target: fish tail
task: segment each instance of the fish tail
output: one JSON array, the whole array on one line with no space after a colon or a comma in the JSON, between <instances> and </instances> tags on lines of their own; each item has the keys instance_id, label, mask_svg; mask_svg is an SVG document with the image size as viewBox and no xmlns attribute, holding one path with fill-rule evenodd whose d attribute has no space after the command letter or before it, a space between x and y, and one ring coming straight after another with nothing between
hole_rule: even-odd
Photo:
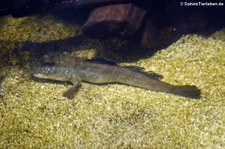
<instances>
[{"instance_id":1,"label":"fish tail","mask_svg":"<svg viewBox=\"0 0 225 149\"><path fill-rule=\"evenodd\" d=\"M192 86L187 85L183 86L175 86L172 88L171 93L181 96L192 98L198 99L199 98L200 98L201 91L196 86Z\"/></svg>"}]
</instances>

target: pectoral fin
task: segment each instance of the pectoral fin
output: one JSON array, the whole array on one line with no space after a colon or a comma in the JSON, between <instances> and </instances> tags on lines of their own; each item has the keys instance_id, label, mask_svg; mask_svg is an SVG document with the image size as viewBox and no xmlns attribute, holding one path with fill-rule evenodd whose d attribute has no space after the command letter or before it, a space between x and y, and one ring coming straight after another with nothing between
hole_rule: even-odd
<instances>
[{"instance_id":1,"label":"pectoral fin","mask_svg":"<svg viewBox=\"0 0 225 149\"><path fill-rule=\"evenodd\" d=\"M67 99L72 99L78 91L81 84L81 81L80 80L72 83L75 84L69 89L65 92L64 92L63 96L69 98Z\"/></svg>"}]
</instances>

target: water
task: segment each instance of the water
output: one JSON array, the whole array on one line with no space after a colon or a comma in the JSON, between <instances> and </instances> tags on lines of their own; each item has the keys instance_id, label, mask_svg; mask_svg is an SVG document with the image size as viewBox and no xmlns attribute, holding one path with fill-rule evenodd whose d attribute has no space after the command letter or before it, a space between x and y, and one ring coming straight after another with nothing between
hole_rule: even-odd
<instances>
[{"instance_id":1,"label":"water","mask_svg":"<svg viewBox=\"0 0 225 149\"><path fill-rule=\"evenodd\" d=\"M85 22L85 18L76 18L76 14L69 10L54 14L48 14L15 19L9 16L0 18L0 100L0 148L12 147L17 148L25 147L30 148L34 147L41 148L72 148L76 147L91 148L123 148L127 147L141 148L145 147L152 148L189 148L193 147L200 148L221 148L225 146L224 122L225 72L224 62L225 52L225 30L220 28L223 24L221 16L204 20L203 16L207 14L202 7L199 14L206 24L216 22L210 31L205 35L200 34L206 29L198 30L200 25L194 23L186 29L189 22L182 21L181 13L177 19L173 14L161 23L152 13L158 29L165 28L168 23L175 22L181 23L186 35L180 37L169 45L152 49L146 49L140 46L140 41L128 38L92 38L81 33L80 25ZM110 59L122 65L133 65L145 68L145 71L152 71L164 76L163 81L173 84L186 84L198 86L202 91L202 96L198 101L173 95L155 92L119 84L99 85L83 83L75 99L69 100L60 95L72 85L66 83L52 82L33 79L29 74L29 62L41 55L50 52L56 52L89 59L94 58L103 58ZM209 8L211 13L214 9L222 14L221 8ZM182 14L188 15L186 10L182 10L183 6L177 11L183 11ZM198 8L189 8L195 12ZM165 4L157 7L165 8ZM194 26L199 26L192 30Z\"/></svg>"}]
</instances>

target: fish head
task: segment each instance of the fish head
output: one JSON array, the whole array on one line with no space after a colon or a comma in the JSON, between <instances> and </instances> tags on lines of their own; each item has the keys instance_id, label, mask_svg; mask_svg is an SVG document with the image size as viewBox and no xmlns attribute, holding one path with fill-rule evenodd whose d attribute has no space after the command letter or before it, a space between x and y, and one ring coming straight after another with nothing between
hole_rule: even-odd
<instances>
[{"instance_id":1,"label":"fish head","mask_svg":"<svg viewBox=\"0 0 225 149\"><path fill-rule=\"evenodd\" d=\"M71 78L71 74L67 69L63 67L53 66L31 66L30 68L30 72L32 76L43 79L57 80L60 81L67 81Z\"/></svg>"}]
</instances>

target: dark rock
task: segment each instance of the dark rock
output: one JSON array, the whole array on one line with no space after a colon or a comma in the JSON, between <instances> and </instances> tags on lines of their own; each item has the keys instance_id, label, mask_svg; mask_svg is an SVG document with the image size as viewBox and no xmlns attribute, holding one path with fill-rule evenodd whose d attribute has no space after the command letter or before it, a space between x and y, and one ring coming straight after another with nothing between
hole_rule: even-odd
<instances>
[{"instance_id":1,"label":"dark rock","mask_svg":"<svg viewBox=\"0 0 225 149\"><path fill-rule=\"evenodd\" d=\"M21 17L33 15L40 13L61 10L68 8L71 8L86 5L104 5L108 4L125 3L137 1L138 0L2 0L0 2L0 16L8 15L9 14L13 16L14 17Z\"/></svg>"},{"instance_id":2,"label":"dark rock","mask_svg":"<svg viewBox=\"0 0 225 149\"><path fill-rule=\"evenodd\" d=\"M146 11L132 4L118 4L114 5L111 5L99 7L93 10L90 15L88 19L82 28L85 33L96 37L116 36L129 37L133 35L140 27L142 23L144 17L146 13Z\"/></svg>"},{"instance_id":3,"label":"dark rock","mask_svg":"<svg viewBox=\"0 0 225 149\"><path fill-rule=\"evenodd\" d=\"M72 2L77 4L75 5L83 5L98 4L107 4L112 3L110 4L117 3L123 3L137 1L139 0L62 0L63 1L68 1L66 2L71 3L71 1L74 1Z\"/></svg>"},{"instance_id":4,"label":"dark rock","mask_svg":"<svg viewBox=\"0 0 225 149\"><path fill-rule=\"evenodd\" d=\"M166 46L170 44L178 39L180 35L177 33L176 28L172 26L168 26L163 28L159 28L155 26L152 22L148 21L147 21L145 25L145 26L141 43L144 48L158 48L162 46Z\"/></svg>"}]
</instances>

